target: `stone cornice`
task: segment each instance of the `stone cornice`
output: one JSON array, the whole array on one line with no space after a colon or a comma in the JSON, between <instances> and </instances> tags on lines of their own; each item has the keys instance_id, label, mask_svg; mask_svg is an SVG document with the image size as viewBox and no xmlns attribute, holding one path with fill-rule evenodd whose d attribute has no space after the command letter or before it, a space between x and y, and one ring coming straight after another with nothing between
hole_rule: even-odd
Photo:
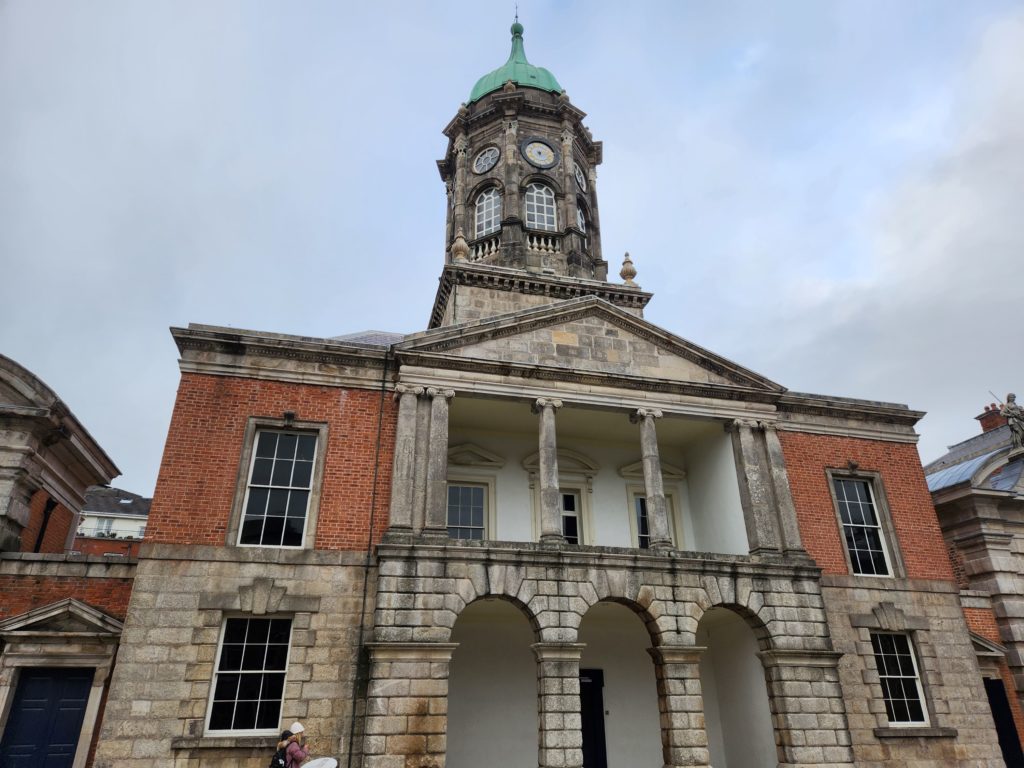
<instances>
[{"instance_id":1,"label":"stone cornice","mask_svg":"<svg viewBox=\"0 0 1024 768\"><path fill-rule=\"evenodd\" d=\"M429 328L434 329L441 325L445 309L455 285L482 287L493 290L546 296L559 300L566 300L592 296L601 298L613 305L640 310L649 302L653 294L639 289L601 281L530 273L514 269L486 265L446 264L443 270L431 314Z\"/></svg>"},{"instance_id":2,"label":"stone cornice","mask_svg":"<svg viewBox=\"0 0 1024 768\"><path fill-rule=\"evenodd\" d=\"M433 559L503 564L591 568L698 573L756 578L761 577L792 579L819 579L822 571L817 566L761 558L748 555L727 555L676 551L658 554L627 548L589 546L558 548L531 542L478 542L444 539L439 542L425 540L413 535L392 535L377 547L378 562L388 559L409 560Z\"/></svg>"},{"instance_id":3,"label":"stone cornice","mask_svg":"<svg viewBox=\"0 0 1024 768\"><path fill-rule=\"evenodd\" d=\"M384 347L355 344L324 339L223 328L192 324L187 328L170 328L181 355L178 366L184 372L266 379L330 386L350 386L357 387L378 386L389 351Z\"/></svg>"},{"instance_id":4,"label":"stone cornice","mask_svg":"<svg viewBox=\"0 0 1024 768\"><path fill-rule=\"evenodd\" d=\"M779 399L779 409L783 412L827 416L841 414L849 418L857 418L867 421L878 421L911 427L924 417L925 412L912 410L903 404L855 399L789 391Z\"/></svg>"}]
</instances>

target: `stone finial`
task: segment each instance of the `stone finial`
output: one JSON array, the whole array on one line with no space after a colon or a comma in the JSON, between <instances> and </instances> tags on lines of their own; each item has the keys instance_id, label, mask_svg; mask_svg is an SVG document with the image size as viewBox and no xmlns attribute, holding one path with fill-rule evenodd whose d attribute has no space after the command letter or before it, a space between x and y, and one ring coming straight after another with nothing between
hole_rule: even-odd
<instances>
[{"instance_id":1,"label":"stone finial","mask_svg":"<svg viewBox=\"0 0 1024 768\"><path fill-rule=\"evenodd\" d=\"M462 228L460 227L457 232L455 239L451 246L451 254L453 262L462 262L466 261L470 252L470 249L464 235Z\"/></svg>"},{"instance_id":2,"label":"stone finial","mask_svg":"<svg viewBox=\"0 0 1024 768\"><path fill-rule=\"evenodd\" d=\"M637 270L635 268L628 252L626 252L624 258L622 268L620 271L620 276L624 281L625 285L631 287L640 287L633 281L637 274Z\"/></svg>"}]
</instances>

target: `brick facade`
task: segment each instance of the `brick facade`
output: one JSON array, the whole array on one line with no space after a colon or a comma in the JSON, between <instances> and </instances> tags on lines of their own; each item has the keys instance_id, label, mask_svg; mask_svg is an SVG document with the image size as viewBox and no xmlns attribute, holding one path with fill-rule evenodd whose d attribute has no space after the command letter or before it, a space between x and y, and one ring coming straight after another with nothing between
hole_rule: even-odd
<instances>
[{"instance_id":1,"label":"brick facade","mask_svg":"<svg viewBox=\"0 0 1024 768\"><path fill-rule=\"evenodd\" d=\"M1002 644L999 630L994 613L991 609L963 607L963 611L969 630L979 636L993 643ZM1015 683L1012 673L1005 659L1001 657L996 664L1006 690L1007 696L1018 734L1024 744L1024 714L1019 697L1014 695Z\"/></svg>"},{"instance_id":2,"label":"brick facade","mask_svg":"<svg viewBox=\"0 0 1024 768\"><path fill-rule=\"evenodd\" d=\"M804 546L826 574L848 574L839 525L826 472L829 468L846 469L854 461L859 471L878 473L881 477L907 578L953 580L954 576L928 491L917 450L913 444L785 431L779 431L790 484Z\"/></svg>"},{"instance_id":3,"label":"brick facade","mask_svg":"<svg viewBox=\"0 0 1024 768\"><path fill-rule=\"evenodd\" d=\"M27 563L17 573L6 567L0 570L0 618L14 616L68 598L74 598L120 620L125 618L132 589L131 575L119 577L100 576L97 572L97 566L89 566L88 573L86 564L60 563L61 569L55 573L32 573ZM129 566L119 565L114 567L124 568Z\"/></svg>"},{"instance_id":4,"label":"brick facade","mask_svg":"<svg viewBox=\"0 0 1024 768\"><path fill-rule=\"evenodd\" d=\"M51 510L48 519L45 513L46 507L52 496L44 490L38 490L33 495L29 504L30 518L21 535L21 552L34 552L40 531L45 521L46 526L38 551L42 553L63 553L71 528L75 523L75 515L62 504L58 504Z\"/></svg>"},{"instance_id":5,"label":"brick facade","mask_svg":"<svg viewBox=\"0 0 1024 768\"><path fill-rule=\"evenodd\" d=\"M383 398L384 412L380 427L379 468L373 466L378 455L378 424L382 399L381 392L183 373L146 531L147 542L224 546L236 489L246 424L250 417L280 418L285 411L294 412L296 421L328 424L328 440L315 548L329 550L366 550L374 475L378 510L387 510L394 442L395 405L391 397ZM386 511L375 518L373 540L378 542L388 523Z\"/></svg>"}]
</instances>

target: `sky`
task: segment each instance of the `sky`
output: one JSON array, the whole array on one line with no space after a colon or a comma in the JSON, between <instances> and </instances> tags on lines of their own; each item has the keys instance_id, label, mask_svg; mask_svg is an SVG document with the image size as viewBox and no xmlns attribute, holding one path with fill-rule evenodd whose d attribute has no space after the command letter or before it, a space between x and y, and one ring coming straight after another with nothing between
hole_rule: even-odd
<instances>
[{"instance_id":1,"label":"sky","mask_svg":"<svg viewBox=\"0 0 1024 768\"><path fill-rule=\"evenodd\" d=\"M0 0L0 350L49 383L122 469L117 486L151 496L178 383L177 351L167 328L193 322L322 337L370 329L412 333L426 326L444 256L445 193L434 162L446 152L442 131L478 78L506 61L514 2L341 2ZM929 414L918 424L923 461L980 431L974 418L997 395L1023 388L1021 263L1024 249L1024 3L995 0L634 2L519 0L528 58L553 72L605 149L598 180L604 255L616 276L625 250L632 255L641 287L655 292L646 319L797 391L906 403Z\"/></svg>"}]
</instances>

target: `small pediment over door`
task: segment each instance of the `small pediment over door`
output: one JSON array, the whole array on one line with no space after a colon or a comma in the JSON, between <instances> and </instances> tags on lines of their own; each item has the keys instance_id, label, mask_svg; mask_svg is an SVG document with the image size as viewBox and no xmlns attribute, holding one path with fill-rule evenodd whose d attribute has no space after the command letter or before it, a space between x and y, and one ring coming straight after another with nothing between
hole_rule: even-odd
<instances>
[{"instance_id":1,"label":"small pediment over door","mask_svg":"<svg viewBox=\"0 0 1024 768\"><path fill-rule=\"evenodd\" d=\"M449 464L455 466L467 466L499 469L505 465L505 459L499 455L472 443L463 443L449 448L448 455Z\"/></svg>"},{"instance_id":2,"label":"small pediment over door","mask_svg":"<svg viewBox=\"0 0 1024 768\"><path fill-rule=\"evenodd\" d=\"M72 597L63 600L10 617L0 622L0 637L33 633L66 634L77 635L84 634L120 637L124 623Z\"/></svg>"}]
</instances>

